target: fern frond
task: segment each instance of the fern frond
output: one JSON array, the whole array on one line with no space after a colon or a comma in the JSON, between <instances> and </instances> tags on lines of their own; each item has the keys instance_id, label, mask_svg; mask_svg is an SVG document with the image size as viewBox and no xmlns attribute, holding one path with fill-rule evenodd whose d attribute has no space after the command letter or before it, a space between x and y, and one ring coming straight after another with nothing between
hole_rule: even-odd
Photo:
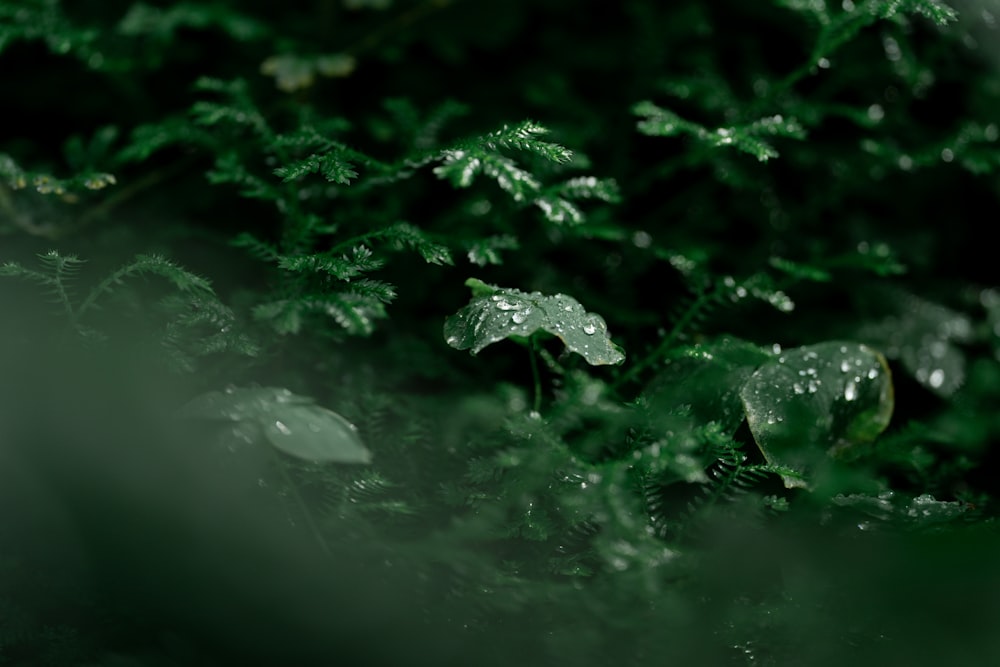
<instances>
[{"instance_id":1,"label":"fern frond","mask_svg":"<svg viewBox=\"0 0 1000 667\"><path fill-rule=\"evenodd\" d=\"M309 273L324 272L340 280L348 281L367 272L381 268L384 264L384 260L374 257L372 251L365 246L355 246L350 255L333 256L329 254L320 254L289 256L281 256L278 261L279 267L288 271Z\"/></svg>"},{"instance_id":2,"label":"fern frond","mask_svg":"<svg viewBox=\"0 0 1000 667\"><path fill-rule=\"evenodd\" d=\"M440 177L448 179L457 187L467 187L471 185L476 174L482 173L494 179L503 190L509 193L515 201L522 201L536 194L541 189L541 183L530 173L516 166L512 159L500 155L483 152L455 149L449 149L442 153L443 163L434 169L434 173Z\"/></svg>"},{"instance_id":3,"label":"fern frond","mask_svg":"<svg viewBox=\"0 0 1000 667\"><path fill-rule=\"evenodd\" d=\"M507 126L483 136L475 141L478 145L489 150L496 150L500 148L515 149L531 153L560 164L570 162L573 152L553 142L546 141L539 138L550 132L543 125L527 120L512 126Z\"/></svg>"},{"instance_id":4,"label":"fern frond","mask_svg":"<svg viewBox=\"0 0 1000 667\"><path fill-rule=\"evenodd\" d=\"M115 176L109 173L83 171L70 178L58 178L46 173L28 171L21 168L13 158L6 154L0 153L0 180L13 190L20 190L30 186L38 193L46 195L63 195L69 192L77 192L83 190L100 190L117 182Z\"/></svg>"},{"instance_id":5,"label":"fern frond","mask_svg":"<svg viewBox=\"0 0 1000 667\"><path fill-rule=\"evenodd\" d=\"M350 283L350 290L345 293L358 297L375 299L383 303L388 303L395 299L396 295L395 288L391 284L381 281L366 278Z\"/></svg>"},{"instance_id":6,"label":"fern frond","mask_svg":"<svg viewBox=\"0 0 1000 667\"><path fill-rule=\"evenodd\" d=\"M778 150L759 137L763 136L801 139L805 138L805 130L796 119L787 119L779 115L759 119L744 125L724 126L711 130L701 125L681 118L678 114L658 106L649 101L643 101L633 106L633 114L644 118L637 123L638 130L643 134L650 136L673 136L682 134L692 137L705 147L716 148L729 146L756 157L759 161L764 162L779 155Z\"/></svg>"},{"instance_id":7,"label":"fern frond","mask_svg":"<svg viewBox=\"0 0 1000 667\"><path fill-rule=\"evenodd\" d=\"M78 318L82 318L85 313L95 306L99 298L112 292L127 279L148 274L156 275L169 281L176 289L186 292L215 294L209 281L159 255L137 255L132 261L113 272L92 289L82 303L77 311Z\"/></svg>"},{"instance_id":8,"label":"fern frond","mask_svg":"<svg viewBox=\"0 0 1000 667\"><path fill-rule=\"evenodd\" d=\"M591 176L583 176L570 179L557 186L557 191L561 196L574 199L598 199L610 203L619 203L621 199L620 190L617 183L614 179L601 179Z\"/></svg>"},{"instance_id":9,"label":"fern frond","mask_svg":"<svg viewBox=\"0 0 1000 667\"><path fill-rule=\"evenodd\" d=\"M119 33L131 37L157 40L166 43L173 42L176 32L186 29L217 29L237 41L250 41L262 38L270 32L267 25L247 15L222 5L200 3L182 2L166 8L160 8L141 3L133 4L118 24L117 29Z\"/></svg>"},{"instance_id":10,"label":"fern frond","mask_svg":"<svg viewBox=\"0 0 1000 667\"><path fill-rule=\"evenodd\" d=\"M90 59L97 51L95 45L100 33L97 29L84 28L74 25L63 11L61 3L55 2L21 2L17 3L0 3L0 53L10 44L20 41L44 41L50 52L57 55L70 54L94 68Z\"/></svg>"},{"instance_id":11,"label":"fern frond","mask_svg":"<svg viewBox=\"0 0 1000 667\"><path fill-rule=\"evenodd\" d=\"M266 122L259 112L224 104L205 101L197 101L192 105L191 113L196 124L208 126L213 126L227 123L234 126L250 128L256 132L261 132L266 126Z\"/></svg>"},{"instance_id":12,"label":"fern frond","mask_svg":"<svg viewBox=\"0 0 1000 667\"><path fill-rule=\"evenodd\" d=\"M582 224L584 220L584 216L581 210L568 200L561 197L547 195L543 195L532 201L542 212L546 219L557 224L564 224L577 225Z\"/></svg>"},{"instance_id":13,"label":"fern frond","mask_svg":"<svg viewBox=\"0 0 1000 667\"><path fill-rule=\"evenodd\" d=\"M406 248L417 251L426 262L438 265L454 265L449 249L445 246L432 240L428 234L419 228L407 222L398 222L378 231L364 235L366 239L381 239L387 241L396 251Z\"/></svg>"},{"instance_id":14,"label":"fern frond","mask_svg":"<svg viewBox=\"0 0 1000 667\"><path fill-rule=\"evenodd\" d=\"M244 158L234 151L228 151L220 154L216 157L214 168L205 173L210 184L230 183L240 186L240 194L249 198L263 199L279 201L283 198L283 193L279 192L272 184L259 177L246 168Z\"/></svg>"},{"instance_id":15,"label":"fern frond","mask_svg":"<svg viewBox=\"0 0 1000 667\"><path fill-rule=\"evenodd\" d=\"M179 114L172 116L168 116L159 122L140 125L133 129L129 142L117 155L118 160L125 163L138 163L143 162L156 153L173 146L192 145L206 145L212 142L210 131L192 124L186 116Z\"/></svg>"},{"instance_id":16,"label":"fern frond","mask_svg":"<svg viewBox=\"0 0 1000 667\"><path fill-rule=\"evenodd\" d=\"M313 154L303 159L275 169L273 173L285 182L298 180L309 174L316 173L321 173L327 181L348 185L358 174L354 167L340 156L336 150L322 154Z\"/></svg>"},{"instance_id":17,"label":"fern frond","mask_svg":"<svg viewBox=\"0 0 1000 667\"><path fill-rule=\"evenodd\" d=\"M248 232L242 232L229 242L231 246L246 249L249 255L258 260L268 263L277 262L280 257L277 247L267 242L259 240Z\"/></svg>"},{"instance_id":18,"label":"fern frond","mask_svg":"<svg viewBox=\"0 0 1000 667\"><path fill-rule=\"evenodd\" d=\"M860 9L880 18L887 19L902 13L919 14L942 26L954 22L958 19L958 13L953 8L938 0L866 0L860 4Z\"/></svg>"},{"instance_id":19,"label":"fern frond","mask_svg":"<svg viewBox=\"0 0 1000 667\"><path fill-rule=\"evenodd\" d=\"M350 335L368 336L374 331L374 320L387 317L384 304L374 296L347 292L339 292L320 295L306 295L259 304L253 310L254 317L259 320L266 321L280 334L295 334L300 332L306 317L318 314L332 318Z\"/></svg>"},{"instance_id":20,"label":"fern frond","mask_svg":"<svg viewBox=\"0 0 1000 667\"><path fill-rule=\"evenodd\" d=\"M495 235L482 239L478 239L467 244L467 256L469 261L479 266L485 266L489 264L499 265L503 263L499 250L516 250L520 247L517 238L511 235Z\"/></svg>"},{"instance_id":21,"label":"fern frond","mask_svg":"<svg viewBox=\"0 0 1000 667\"><path fill-rule=\"evenodd\" d=\"M194 363L198 358L221 353L231 353L252 358L259 354L259 346L248 336L240 331L233 311L213 296L202 294L189 294L185 296L171 295L160 303L173 316L166 326L162 343L172 354L179 370L192 373L196 368Z\"/></svg>"},{"instance_id":22,"label":"fern frond","mask_svg":"<svg viewBox=\"0 0 1000 667\"><path fill-rule=\"evenodd\" d=\"M31 281L47 288L47 293L53 298L53 302L61 306L72 324L76 322L77 314L74 309L72 290L69 284L75 276L84 261L73 255L63 255L54 249L38 256L42 271L29 269L15 262L8 262L0 265L0 276L9 276Z\"/></svg>"}]
</instances>

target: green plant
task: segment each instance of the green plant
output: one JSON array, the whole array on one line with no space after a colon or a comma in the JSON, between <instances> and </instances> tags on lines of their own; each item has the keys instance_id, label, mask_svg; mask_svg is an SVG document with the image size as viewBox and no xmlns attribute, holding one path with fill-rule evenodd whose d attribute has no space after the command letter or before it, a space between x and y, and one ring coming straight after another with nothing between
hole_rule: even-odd
<instances>
[{"instance_id":1,"label":"green plant","mask_svg":"<svg viewBox=\"0 0 1000 667\"><path fill-rule=\"evenodd\" d=\"M767 3L381 1L112 3L0 0L0 59L6 67L7 126L0 140L0 486L5 514L0 561L0 657L12 664L661 664L961 664L994 660L996 522L1000 298L979 212L997 203L997 8L982 0L777 0ZM959 638L934 618L965 626Z\"/></svg>"}]
</instances>

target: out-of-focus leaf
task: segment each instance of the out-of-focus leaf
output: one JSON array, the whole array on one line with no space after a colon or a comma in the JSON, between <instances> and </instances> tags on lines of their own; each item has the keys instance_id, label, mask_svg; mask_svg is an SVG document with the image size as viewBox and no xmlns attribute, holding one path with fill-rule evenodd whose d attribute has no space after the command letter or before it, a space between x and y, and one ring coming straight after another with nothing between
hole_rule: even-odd
<instances>
[{"instance_id":1,"label":"out-of-focus leaf","mask_svg":"<svg viewBox=\"0 0 1000 667\"><path fill-rule=\"evenodd\" d=\"M238 432L244 440L258 438L261 432L273 446L284 453L309 461L345 463L369 463L372 455L362 442L355 427L340 415L313 403L312 399L294 394L287 389L270 387L242 388L230 387L223 391L208 392L197 397L182 407L176 415L181 418L257 423L259 429L242 429Z\"/></svg>"}]
</instances>

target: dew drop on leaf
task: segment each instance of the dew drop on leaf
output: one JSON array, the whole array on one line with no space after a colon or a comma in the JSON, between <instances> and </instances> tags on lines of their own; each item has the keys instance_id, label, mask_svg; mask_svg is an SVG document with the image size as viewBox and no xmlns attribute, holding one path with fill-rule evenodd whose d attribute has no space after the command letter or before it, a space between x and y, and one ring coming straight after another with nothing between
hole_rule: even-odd
<instances>
[{"instance_id":1,"label":"dew drop on leaf","mask_svg":"<svg viewBox=\"0 0 1000 667\"><path fill-rule=\"evenodd\" d=\"M447 343L457 349L468 349L475 355L487 346L515 335L530 337L540 330L547 332L561 339L569 351L578 353L593 365L618 364L624 361L624 352L607 336L607 326L600 316L586 311L575 299L564 294L546 295L539 292L528 293L508 288L495 288L491 296L475 295L468 304L445 321L443 334ZM509 318L497 313L496 309L514 311ZM477 317L480 322L470 328L468 321Z\"/></svg>"},{"instance_id":2,"label":"dew drop on leaf","mask_svg":"<svg viewBox=\"0 0 1000 667\"><path fill-rule=\"evenodd\" d=\"M770 463L794 469L808 476L830 453L871 442L887 427L893 410L893 390L886 360L881 354L863 344L831 342L788 350L783 355L785 363L773 359L762 365L752 374L740 392L750 430L765 459ZM788 476L784 479L786 486L802 486L808 482Z\"/></svg>"}]
</instances>

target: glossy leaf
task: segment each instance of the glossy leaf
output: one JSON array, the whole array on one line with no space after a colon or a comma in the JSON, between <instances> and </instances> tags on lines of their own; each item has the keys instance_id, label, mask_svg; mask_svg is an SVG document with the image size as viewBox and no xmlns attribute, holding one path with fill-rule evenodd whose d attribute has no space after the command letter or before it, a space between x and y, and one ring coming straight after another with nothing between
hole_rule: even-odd
<instances>
[{"instance_id":1,"label":"glossy leaf","mask_svg":"<svg viewBox=\"0 0 1000 667\"><path fill-rule=\"evenodd\" d=\"M255 423L259 429L240 429L244 439L258 437L261 431L270 443L281 452L309 461L344 463L370 463L372 454L363 444L354 426L337 413L314 404L310 398L294 394L286 388L260 387L243 388L229 387L223 391L208 392L195 398L180 409L176 415L181 418Z\"/></svg>"},{"instance_id":2,"label":"glossy leaf","mask_svg":"<svg viewBox=\"0 0 1000 667\"><path fill-rule=\"evenodd\" d=\"M885 358L873 349L855 342L825 342L788 351L758 368L742 388L741 395L749 426L755 440L768 462L807 472L823 460L826 455L851 446L871 442L887 427L892 414L894 401L890 372ZM804 482L785 476L785 486L803 486Z\"/></svg>"},{"instance_id":3,"label":"glossy leaf","mask_svg":"<svg viewBox=\"0 0 1000 667\"><path fill-rule=\"evenodd\" d=\"M475 295L469 304L447 319L444 326L444 335L447 343L457 349L469 349L476 354L488 345L509 338L530 336L541 330L560 338L569 350L582 356L592 365L621 364L625 357L623 351L609 339L606 322L600 315L586 312L579 302L565 294L545 295L539 292L526 293L518 290L488 286L477 280L471 280L466 283L474 289Z\"/></svg>"},{"instance_id":4,"label":"glossy leaf","mask_svg":"<svg viewBox=\"0 0 1000 667\"><path fill-rule=\"evenodd\" d=\"M896 313L862 328L858 335L885 350L889 358L899 360L905 370L927 389L943 397L951 396L963 385L966 374L966 360L964 351L956 344L971 341L973 327L970 318L964 314L909 294L892 293L891 297L897 309Z\"/></svg>"},{"instance_id":5,"label":"glossy leaf","mask_svg":"<svg viewBox=\"0 0 1000 667\"><path fill-rule=\"evenodd\" d=\"M371 463L371 455L361 442L355 426L337 413L322 407L308 404L287 404L264 424L264 434L273 446L284 453L309 461L348 463Z\"/></svg>"}]
</instances>

